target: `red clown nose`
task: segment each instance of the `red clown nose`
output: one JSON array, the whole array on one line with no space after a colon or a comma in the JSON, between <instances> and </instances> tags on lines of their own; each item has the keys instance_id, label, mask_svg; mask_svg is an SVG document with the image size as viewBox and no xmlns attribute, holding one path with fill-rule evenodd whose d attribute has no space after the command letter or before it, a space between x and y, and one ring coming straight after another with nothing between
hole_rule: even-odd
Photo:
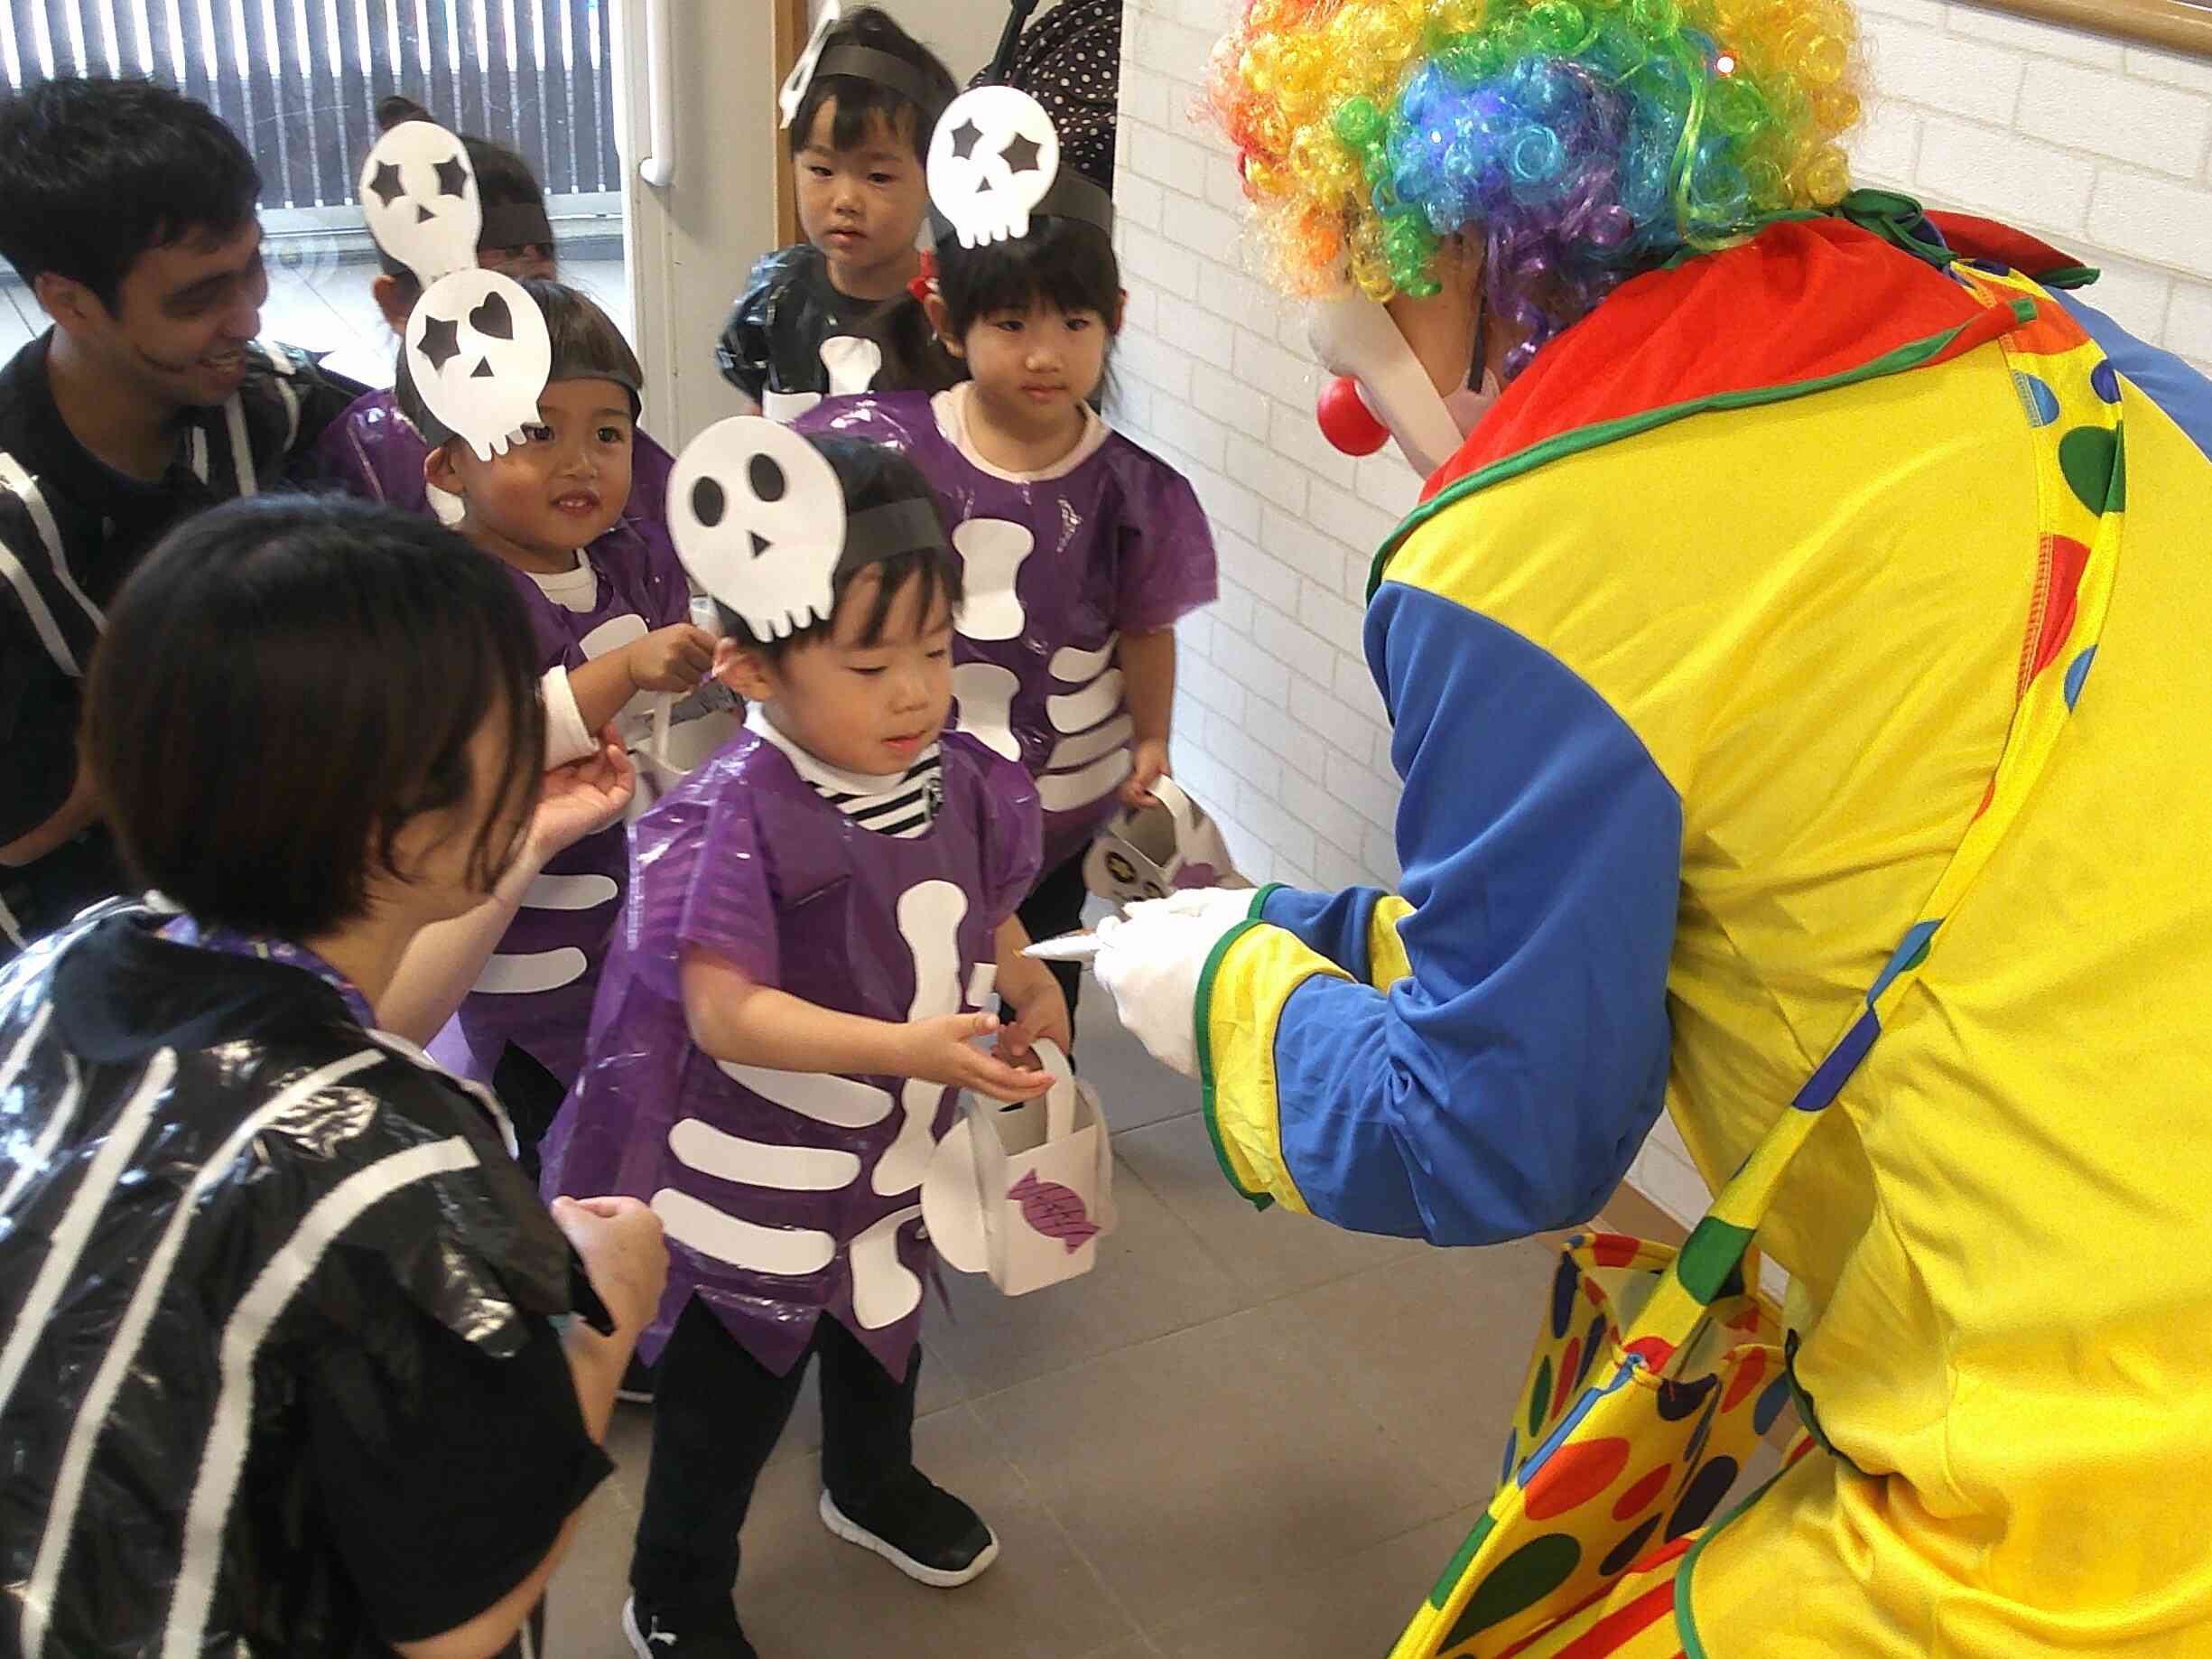
<instances>
[{"instance_id":1,"label":"red clown nose","mask_svg":"<svg viewBox=\"0 0 2212 1659\"><path fill-rule=\"evenodd\" d=\"M1367 456L1379 451L1389 438L1389 430L1375 415L1360 395L1357 381L1352 377L1338 377L1324 386L1317 399L1315 419L1324 437L1338 452L1355 456Z\"/></svg>"}]
</instances>

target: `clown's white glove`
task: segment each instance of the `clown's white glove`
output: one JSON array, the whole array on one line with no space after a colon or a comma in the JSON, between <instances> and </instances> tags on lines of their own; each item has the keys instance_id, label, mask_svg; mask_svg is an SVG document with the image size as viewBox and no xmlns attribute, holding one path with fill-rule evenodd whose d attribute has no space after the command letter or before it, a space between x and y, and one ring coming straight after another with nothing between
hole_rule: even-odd
<instances>
[{"instance_id":1,"label":"clown's white glove","mask_svg":"<svg viewBox=\"0 0 2212 1659\"><path fill-rule=\"evenodd\" d=\"M1186 1076L1198 1076L1194 1005L1198 979L1221 938L1247 918L1254 895L1250 890L1211 889L1180 891L1164 899L1144 901L1129 906L1125 918L1106 918L1095 929L1100 947L1092 965L1095 976L1114 998L1121 1021L1159 1061Z\"/></svg>"}]
</instances>

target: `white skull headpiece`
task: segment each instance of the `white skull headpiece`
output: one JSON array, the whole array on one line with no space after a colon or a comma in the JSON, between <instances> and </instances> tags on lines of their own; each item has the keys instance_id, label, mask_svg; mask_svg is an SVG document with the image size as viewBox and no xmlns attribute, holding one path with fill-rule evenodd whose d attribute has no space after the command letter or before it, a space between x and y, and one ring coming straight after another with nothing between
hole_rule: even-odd
<instances>
[{"instance_id":1,"label":"white skull headpiece","mask_svg":"<svg viewBox=\"0 0 2212 1659\"><path fill-rule=\"evenodd\" d=\"M1011 87L992 84L965 91L949 106L934 129L927 157L926 178L933 208L954 230L962 247L971 247L1027 236L1030 215L1052 186L1059 172L1060 144L1050 117L1032 97Z\"/></svg>"},{"instance_id":2,"label":"white skull headpiece","mask_svg":"<svg viewBox=\"0 0 2212 1659\"><path fill-rule=\"evenodd\" d=\"M780 89L778 98L781 127L790 127L811 84L827 39L841 17L840 0L826 0L804 51Z\"/></svg>"},{"instance_id":3,"label":"white skull headpiece","mask_svg":"<svg viewBox=\"0 0 2212 1659\"><path fill-rule=\"evenodd\" d=\"M669 476L666 518L680 557L697 585L739 615L757 639L780 638L832 619L838 574L901 552L944 545L943 525L929 499L903 500L848 514L842 485L830 461L808 439L781 423L758 416L736 416L715 423L686 446Z\"/></svg>"},{"instance_id":4,"label":"white skull headpiece","mask_svg":"<svg viewBox=\"0 0 2212 1659\"><path fill-rule=\"evenodd\" d=\"M464 439L481 461L504 452L522 427L539 419L539 403L552 370L552 348L544 317L532 296L516 280L496 271L470 267L444 275L426 289L407 322L406 350L410 378L424 406L446 433ZM443 435L425 432L425 438L442 443Z\"/></svg>"},{"instance_id":5,"label":"white skull headpiece","mask_svg":"<svg viewBox=\"0 0 2212 1659\"><path fill-rule=\"evenodd\" d=\"M369 153L360 172L358 194L367 223L378 247L391 258L407 266L425 289L446 275L475 265L482 219L478 184L463 143L451 133L432 122L404 121L386 133Z\"/></svg>"}]
</instances>

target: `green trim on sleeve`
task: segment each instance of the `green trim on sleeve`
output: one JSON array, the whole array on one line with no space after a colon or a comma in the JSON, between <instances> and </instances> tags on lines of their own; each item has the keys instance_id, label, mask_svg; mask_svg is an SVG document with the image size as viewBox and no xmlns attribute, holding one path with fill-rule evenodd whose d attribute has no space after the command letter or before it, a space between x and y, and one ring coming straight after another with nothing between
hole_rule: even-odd
<instances>
[{"instance_id":1,"label":"green trim on sleeve","mask_svg":"<svg viewBox=\"0 0 2212 1659\"><path fill-rule=\"evenodd\" d=\"M1249 918L1226 932L1213 949L1200 974L1194 998L1193 1018L1202 1089L1202 1117L1222 1176L1239 1194L1260 1211L1271 1207L1276 1201L1270 1195L1250 1191L1240 1182L1222 1141L1216 1119L1214 1065L1212 1050L1210 1009L1213 990L1222 964L1237 941L1261 923ZM1262 888L1262 896L1272 888Z\"/></svg>"}]
</instances>

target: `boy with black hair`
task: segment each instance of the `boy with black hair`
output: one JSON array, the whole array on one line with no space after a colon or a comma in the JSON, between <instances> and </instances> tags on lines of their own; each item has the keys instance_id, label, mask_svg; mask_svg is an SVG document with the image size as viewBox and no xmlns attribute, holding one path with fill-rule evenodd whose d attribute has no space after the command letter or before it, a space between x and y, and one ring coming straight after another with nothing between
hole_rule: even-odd
<instances>
[{"instance_id":1,"label":"boy with black hair","mask_svg":"<svg viewBox=\"0 0 2212 1659\"><path fill-rule=\"evenodd\" d=\"M722 374L771 419L792 420L827 396L869 389L940 391L961 378L960 368L939 344L910 288L922 271L919 237L928 204L923 168L934 126L957 89L942 62L877 6L862 6L824 35L810 68L805 58L783 93L804 243L773 252L757 262L721 336L717 353Z\"/></svg>"},{"instance_id":2,"label":"boy with black hair","mask_svg":"<svg viewBox=\"0 0 2212 1659\"><path fill-rule=\"evenodd\" d=\"M1042 1095L1047 1075L1021 1067L1039 1038L1066 1045L1067 1011L1013 913L1037 869L1039 810L1024 771L971 738L946 732L961 570L925 481L897 452L746 418L711 427L678 460L674 515L686 564L722 609L715 671L749 703L748 732L679 785L633 826L628 893L594 1009L585 1067L544 1146L548 1195L612 1189L649 1201L676 1244L669 1289L640 1353L659 1367L652 1460L637 1533L624 1630L638 1659L753 1659L732 1608L741 1524L810 1365L819 1359L823 1424L822 1518L828 1529L936 1589L967 1583L995 1560L999 1542L973 1510L915 1468L913 1440L923 1285L934 1270L918 1188L962 1087L1007 1102ZM1005 1030L987 1009L994 985L1013 1013ZM999 1055L974 1046L997 1031Z\"/></svg>"},{"instance_id":3,"label":"boy with black hair","mask_svg":"<svg viewBox=\"0 0 2212 1659\"><path fill-rule=\"evenodd\" d=\"M60 78L0 101L0 249L54 322L0 371L0 735L7 783L0 790L0 961L125 881L76 751L82 677L123 577L172 525L209 505L311 476L315 440L362 387L320 368L307 354L256 340L267 285L256 210L261 181L239 139L203 106L146 80Z\"/></svg>"}]
</instances>

